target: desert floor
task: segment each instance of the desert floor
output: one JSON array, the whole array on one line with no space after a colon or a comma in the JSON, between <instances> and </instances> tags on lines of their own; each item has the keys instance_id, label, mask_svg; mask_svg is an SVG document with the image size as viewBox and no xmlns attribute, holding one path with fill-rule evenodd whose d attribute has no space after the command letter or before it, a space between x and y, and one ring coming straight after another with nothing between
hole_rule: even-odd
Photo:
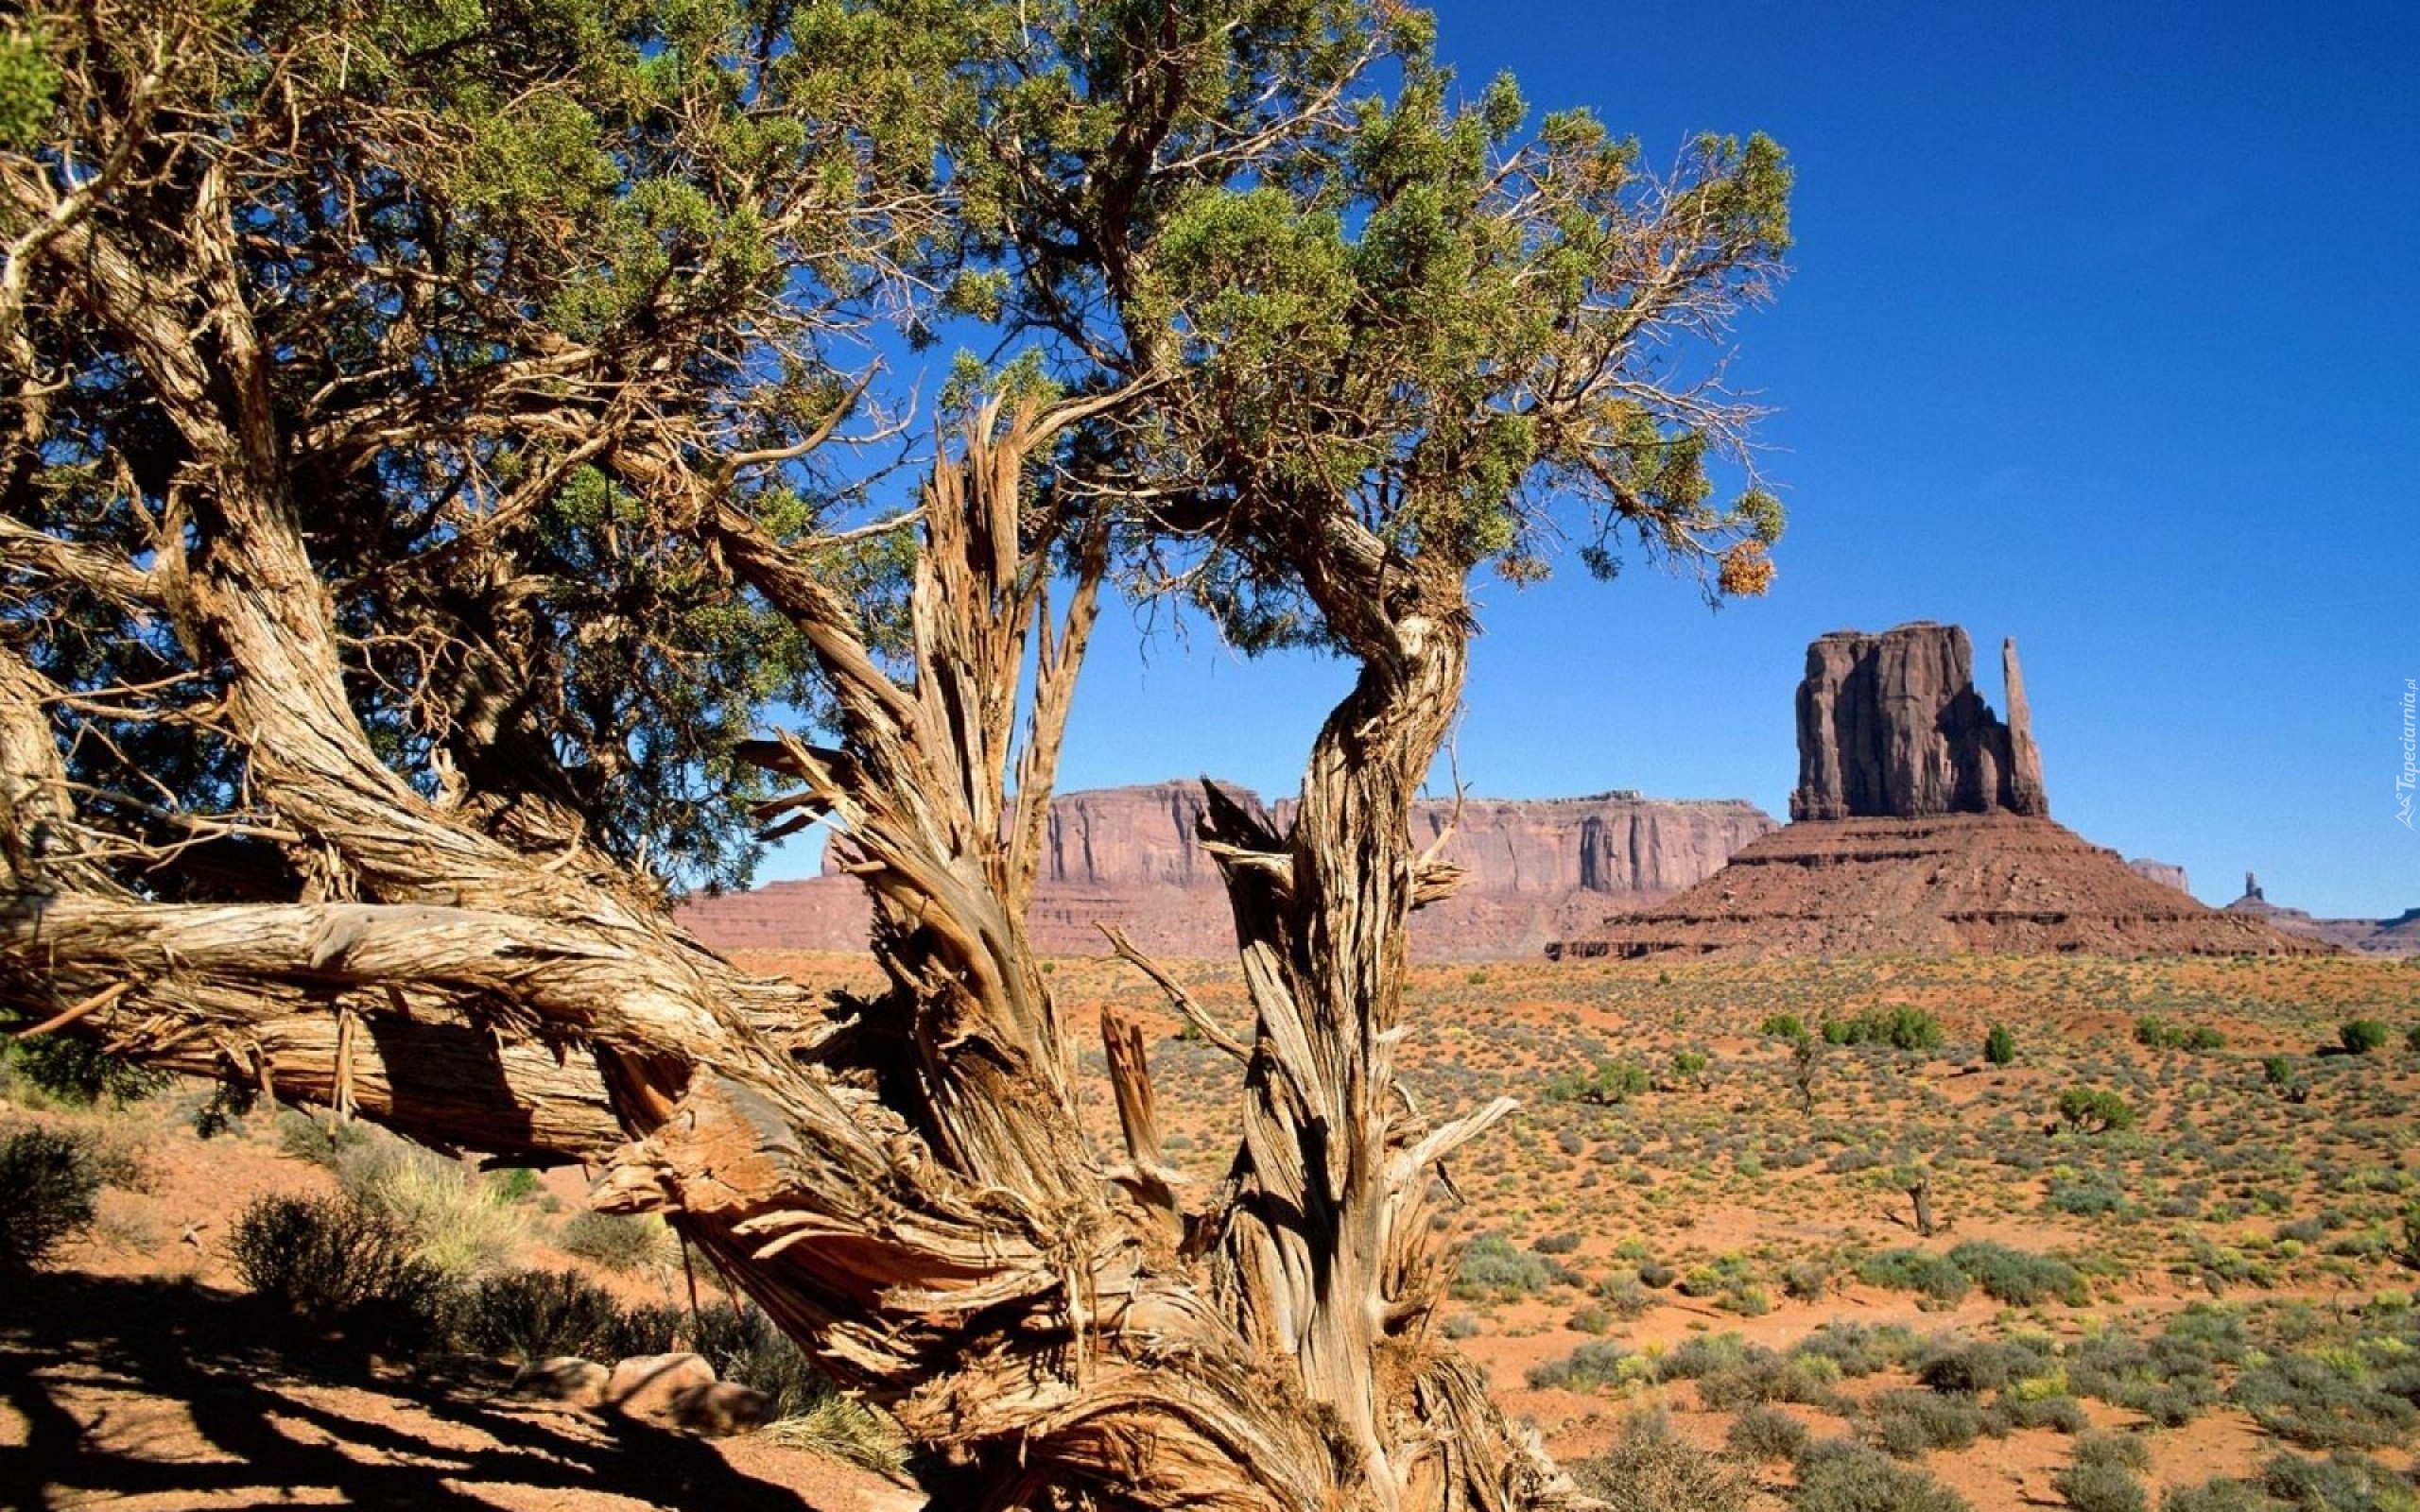
<instances>
[{"instance_id":1,"label":"desert floor","mask_svg":"<svg viewBox=\"0 0 2420 1512\"><path fill-rule=\"evenodd\" d=\"M1643 1416L1734 1459L1756 1506L1788 1507L1799 1487L1789 1452L1800 1433L1871 1443L1985 1511L2090 1503L2070 1466L2113 1454L2151 1505L2408 1507L2420 1415L2420 1139L2419 964L2375 960L1973 958L1736 964L1498 964L1420 969L1400 1063L1421 1108L1437 1119L1506 1092L1524 1106L1455 1165L1447 1237L1471 1242L1441 1327L1488 1366L1503 1397L1567 1461L1602 1453ZM621 1417L522 1400L500 1365L408 1371L364 1359L245 1294L225 1246L234 1215L258 1195L337 1189L291 1115L258 1108L206 1142L194 1131L202 1092L177 1087L117 1110L62 1108L17 1083L0 1121L87 1128L119 1154L97 1224L46 1273L0 1294L0 1503L43 1508L230 1508L297 1504L589 1509L717 1505L843 1512L898 1505L895 1482L764 1433L709 1441ZM1062 1010L1087 1045L1105 1004L1144 1018L1172 1158L1206 1185L1227 1162L1239 1073L1115 962L1069 958L1051 968ZM564 1246L584 1188L578 1171L513 1182L508 1219L471 1263L577 1269L629 1302L679 1306L688 1286L668 1247L606 1264ZM748 965L835 986L874 984L862 959L763 954ZM1233 966L1179 962L1175 970L1214 1015L1241 1018ZM2065 1093L2113 1092L2134 1123L2100 1130L2060 1114ZM1098 1048L1084 1049L1087 1124L1106 1146L1115 1127ZM2195 1502L2188 1493L2217 1476L2257 1483L2276 1501ZM2370 1054L2345 1053L2341 1026L2365 1019L2390 1031ZM1785 1015L1821 1045L1802 1094L1799 1067ZM2015 1058L1994 1066L1981 1049L1992 1025L2010 1030ZM1858 1022L1911 1044L1824 1042ZM1919 1234L1909 1187L1927 1183L1935 1232Z\"/></svg>"}]
</instances>

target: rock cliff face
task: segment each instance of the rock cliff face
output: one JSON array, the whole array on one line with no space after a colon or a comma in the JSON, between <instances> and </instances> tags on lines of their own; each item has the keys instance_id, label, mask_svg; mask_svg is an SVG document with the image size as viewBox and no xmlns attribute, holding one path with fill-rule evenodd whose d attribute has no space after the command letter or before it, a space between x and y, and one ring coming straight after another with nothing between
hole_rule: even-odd
<instances>
[{"instance_id":1,"label":"rock cliff face","mask_svg":"<svg viewBox=\"0 0 2420 1512\"><path fill-rule=\"evenodd\" d=\"M1971 644L1962 627L1917 621L1881 633L1835 631L1811 644L1796 701L1801 780L1790 802L1791 818L1925 817L1948 814L2007 813L2045 817L2048 806L2014 641L2002 647L2012 717L2003 724L1973 686Z\"/></svg>"},{"instance_id":2,"label":"rock cliff face","mask_svg":"<svg viewBox=\"0 0 2420 1512\"><path fill-rule=\"evenodd\" d=\"M2148 858L2136 858L2127 861L2127 867L2136 875L2189 894L2190 890L2187 870L2183 867Z\"/></svg>"},{"instance_id":3,"label":"rock cliff face","mask_svg":"<svg viewBox=\"0 0 2420 1512\"><path fill-rule=\"evenodd\" d=\"M1628 791L1541 801L1466 799L1457 820L1452 801L1423 802L1411 814L1412 837L1425 848L1452 826L1444 853L1463 868L1469 881L1457 896L1413 916L1414 954L1428 959L1481 959L1533 954L1547 942L1593 923L1611 908L1637 906L1678 892L1715 873L1736 850L1776 828L1772 817L1744 801L1656 801ZM1047 954L1093 954L1104 949L1095 921L1119 924L1146 950L1175 956L1221 956L1233 950L1231 922L1213 863L1195 838L1203 799L1196 782L1168 783L1063 794L1052 805L1031 924L1038 948ZM682 919L709 943L724 948L854 950L863 945L870 917L860 890L828 855L824 876L689 903ZM1273 817L1281 827L1292 817L1292 801L1277 804ZM1253 807L1259 799L1231 788Z\"/></svg>"}]
</instances>

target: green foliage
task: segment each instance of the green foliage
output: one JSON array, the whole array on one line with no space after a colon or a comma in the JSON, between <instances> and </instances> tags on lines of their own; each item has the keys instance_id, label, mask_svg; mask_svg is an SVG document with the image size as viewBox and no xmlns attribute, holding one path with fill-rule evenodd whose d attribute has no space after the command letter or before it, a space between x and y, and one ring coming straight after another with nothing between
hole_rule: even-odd
<instances>
[{"instance_id":1,"label":"green foliage","mask_svg":"<svg viewBox=\"0 0 2420 1512\"><path fill-rule=\"evenodd\" d=\"M2132 1127L2136 1119L2134 1109L2118 1092L2104 1089L2075 1087L2062 1092L2057 1106L2060 1118L2071 1127L2086 1133L2119 1131Z\"/></svg>"},{"instance_id":2,"label":"green foliage","mask_svg":"<svg viewBox=\"0 0 2420 1512\"><path fill-rule=\"evenodd\" d=\"M1761 1037L1791 1040L1796 1040L1805 1038L1808 1032L1799 1016L1789 1013L1776 1013L1767 1017L1760 1025L1758 1032Z\"/></svg>"},{"instance_id":3,"label":"green foliage","mask_svg":"<svg viewBox=\"0 0 2420 1512\"><path fill-rule=\"evenodd\" d=\"M39 1126L24 1126L0 1135L0 1274L27 1271L46 1263L62 1244L91 1226L96 1214L96 1198L103 1182L101 1162L89 1137Z\"/></svg>"},{"instance_id":4,"label":"green foliage","mask_svg":"<svg viewBox=\"0 0 2420 1512\"><path fill-rule=\"evenodd\" d=\"M0 148L23 150L34 146L51 112L60 79L43 50L43 35L38 27L18 22L0 34Z\"/></svg>"},{"instance_id":5,"label":"green foliage","mask_svg":"<svg viewBox=\"0 0 2420 1512\"><path fill-rule=\"evenodd\" d=\"M2357 1019L2346 1022L2340 1026L2339 1037L2342 1046L2347 1053L2358 1056L2369 1055L2388 1043L2391 1031L2385 1022L2373 1019Z\"/></svg>"},{"instance_id":6,"label":"green foliage","mask_svg":"<svg viewBox=\"0 0 2420 1512\"><path fill-rule=\"evenodd\" d=\"M1996 1066L2007 1066L2014 1062L2016 1053L2014 1034L2004 1025L1995 1024L1990 1027L1984 1044L1984 1054L1987 1063Z\"/></svg>"},{"instance_id":7,"label":"green foliage","mask_svg":"<svg viewBox=\"0 0 2420 1512\"><path fill-rule=\"evenodd\" d=\"M2072 1306L2088 1305L2091 1296L2081 1273L2068 1263L2051 1257L2024 1252L1993 1242L1964 1242L1951 1249L1947 1259L1993 1298L2013 1306L2033 1306L2047 1300L2058 1300Z\"/></svg>"},{"instance_id":8,"label":"green foliage","mask_svg":"<svg viewBox=\"0 0 2420 1512\"><path fill-rule=\"evenodd\" d=\"M0 1026L0 1087L29 1106L78 1108L130 1104L154 1094L169 1084L164 1074L105 1053L100 1045L71 1034L56 1033L30 1039L5 1037L5 1026Z\"/></svg>"},{"instance_id":9,"label":"green foliage","mask_svg":"<svg viewBox=\"0 0 2420 1512\"><path fill-rule=\"evenodd\" d=\"M410 1239L415 1257L450 1275L469 1276L502 1265L527 1235L527 1221L499 1185L481 1178L459 1161L435 1154L378 1130L337 1152L334 1166L340 1188L366 1211L381 1215Z\"/></svg>"},{"instance_id":10,"label":"green foliage","mask_svg":"<svg viewBox=\"0 0 2420 1512\"><path fill-rule=\"evenodd\" d=\"M1916 1293L1930 1303L1952 1306L1963 1298L1971 1284L1968 1275L1947 1256L1912 1248L1897 1248L1864 1256L1857 1264L1858 1277L1866 1284Z\"/></svg>"},{"instance_id":11,"label":"green foliage","mask_svg":"<svg viewBox=\"0 0 2420 1512\"><path fill-rule=\"evenodd\" d=\"M1824 1019L1821 1033L1826 1043L1841 1045L1878 1044L1908 1052L1927 1052L1940 1048L1945 1037L1941 1024L1931 1013L1906 1004L1889 1007L1870 1009L1847 1019Z\"/></svg>"},{"instance_id":12,"label":"green foliage","mask_svg":"<svg viewBox=\"0 0 2420 1512\"><path fill-rule=\"evenodd\" d=\"M1651 1080L1645 1070L1626 1061L1605 1060L1587 1073L1572 1071L1561 1072L1548 1080L1544 1092L1550 1101L1576 1102L1606 1106L1616 1105L1650 1090Z\"/></svg>"},{"instance_id":13,"label":"green foliage","mask_svg":"<svg viewBox=\"0 0 2420 1512\"><path fill-rule=\"evenodd\" d=\"M1981 1435L1985 1425L1982 1413L1969 1398L1918 1389L1883 1391L1863 1404L1875 1441L1892 1456L1905 1460L1919 1460L1931 1452L1965 1448Z\"/></svg>"},{"instance_id":14,"label":"green foliage","mask_svg":"<svg viewBox=\"0 0 2420 1512\"><path fill-rule=\"evenodd\" d=\"M2204 1052L2222 1048L2225 1042L2223 1033L2205 1024L2183 1025L2151 1014L2137 1018L2135 1030L2136 1042L2147 1047Z\"/></svg>"},{"instance_id":15,"label":"green foliage","mask_svg":"<svg viewBox=\"0 0 2420 1512\"><path fill-rule=\"evenodd\" d=\"M1541 1362L1525 1371L1525 1380L1531 1388L1591 1391L1644 1376L1643 1363L1621 1344L1600 1340L1582 1344L1570 1354L1558 1360Z\"/></svg>"},{"instance_id":16,"label":"green foliage","mask_svg":"<svg viewBox=\"0 0 2420 1512\"><path fill-rule=\"evenodd\" d=\"M1449 1289L1455 1297L1464 1300L1517 1300L1569 1278L1569 1273L1550 1259L1518 1247L1502 1235L1491 1233L1477 1237L1463 1248L1455 1279Z\"/></svg>"}]
</instances>

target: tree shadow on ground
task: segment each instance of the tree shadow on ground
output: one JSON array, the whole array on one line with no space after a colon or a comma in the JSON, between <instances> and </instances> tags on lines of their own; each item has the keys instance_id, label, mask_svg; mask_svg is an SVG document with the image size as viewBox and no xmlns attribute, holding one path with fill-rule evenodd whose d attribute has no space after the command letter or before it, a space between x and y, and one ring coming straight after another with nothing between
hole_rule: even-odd
<instances>
[{"instance_id":1,"label":"tree shadow on ground","mask_svg":"<svg viewBox=\"0 0 2420 1512\"><path fill-rule=\"evenodd\" d=\"M512 1486L514 1504L544 1504L567 1493L609 1493L648 1504L749 1512L813 1512L799 1493L740 1471L707 1443L627 1418L536 1409L475 1384L380 1372L259 1302L163 1280L41 1275L0 1282L0 1401L21 1419L0 1441L0 1505L43 1512L124 1499L160 1507L272 1508L313 1500L383 1508L488 1509L497 1505L477 1489Z\"/></svg>"}]
</instances>

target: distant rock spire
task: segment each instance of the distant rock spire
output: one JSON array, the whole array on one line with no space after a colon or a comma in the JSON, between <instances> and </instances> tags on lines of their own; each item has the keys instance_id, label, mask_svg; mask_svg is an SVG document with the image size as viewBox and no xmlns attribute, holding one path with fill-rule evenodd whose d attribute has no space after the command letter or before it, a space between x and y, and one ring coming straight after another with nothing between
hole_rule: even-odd
<instances>
[{"instance_id":1,"label":"distant rock spire","mask_svg":"<svg viewBox=\"0 0 2420 1512\"><path fill-rule=\"evenodd\" d=\"M2007 733L2011 751L2003 799L2007 809L2021 815L2048 816L2049 811L2041 765L2040 752L2031 733L2030 710L2015 642L2011 636L2003 644L2003 671L2007 703Z\"/></svg>"}]
</instances>

